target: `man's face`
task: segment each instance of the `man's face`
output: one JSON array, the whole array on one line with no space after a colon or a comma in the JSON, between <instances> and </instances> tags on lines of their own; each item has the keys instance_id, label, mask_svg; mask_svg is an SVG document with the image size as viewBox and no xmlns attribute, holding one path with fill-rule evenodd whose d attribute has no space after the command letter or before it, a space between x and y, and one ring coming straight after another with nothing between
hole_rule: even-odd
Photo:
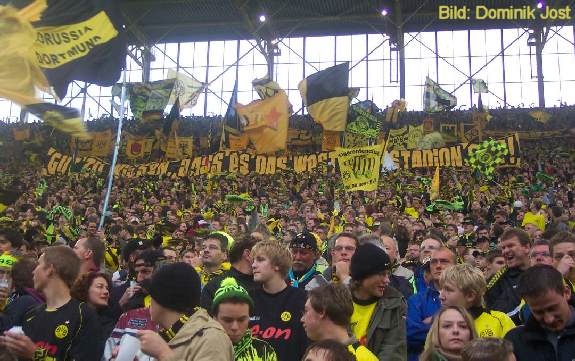
<instances>
[{"instance_id":1,"label":"man's face","mask_svg":"<svg viewBox=\"0 0 575 361\"><path fill-rule=\"evenodd\" d=\"M554 246L553 251L553 264L556 269L563 258L575 260L575 243L569 242L562 242L564 243L559 243Z\"/></svg>"},{"instance_id":2,"label":"man's face","mask_svg":"<svg viewBox=\"0 0 575 361\"><path fill-rule=\"evenodd\" d=\"M533 316L538 323L545 329L555 332L559 332L563 330L570 319L572 311L568 303L570 296L570 291L566 285L562 293L560 293L555 290L548 290L545 294L535 297L525 297L525 301L529 306Z\"/></svg>"},{"instance_id":3,"label":"man's face","mask_svg":"<svg viewBox=\"0 0 575 361\"><path fill-rule=\"evenodd\" d=\"M342 236L336 239L335 243L334 248L331 253L332 257L332 263L336 263L341 261L350 262L352 257L356 250L356 244L355 240L349 237Z\"/></svg>"},{"instance_id":4,"label":"man's face","mask_svg":"<svg viewBox=\"0 0 575 361\"><path fill-rule=\"evenodd\" d=\"M217 239L209 238L203 241L201 256L202 264L210 267L214 267L222 264L226 259L226 254L222 250L220 241Z\"/></svg>"},{"instance_id":5,"label":"man's face","mask_svg":"<svg viewBox=\"0 0 575 361\"><path fill-rule=\"evenodd\" d=\"M33 272L33 276L34 288L41 291L45 288L50 277L53 271L53 266L47 266L44 259L43 254L39 259L38 264Z\"/></svg>"},{"instance_id":6,"label":"man's face","mask_svg":"<svg viewBox=\"0 0 575 361\"><path fill-rule=\"evenodd\" d=\"M254 281L259 283L263 283L269 280L274 276L277 271L277 267L273 266L270 259L264 254L260 253L255 255L252 264L252 268Z\"/></svg>"},{"instance_id":7,"label":"man's face","mask_svg":"<svg viewBox=\"0 0 575 361\"><path fill-rule=\"evenodd\" d=\"M529 245L522 245L517 237L513 237L511 238L500 242L498 246L501 250L502 254L506 261L507 268L524 268L529 266L529 259L528 257L530 249Z\"/></svg>"},{"instance_id":8,"label":"man's face","mask_svg":"<svg viewBox=\"0 0 575 361\"><path fill-rule=\"evenodd\" d=\"M398 251L396 247L395 240L394 240L390 237L386 236L382 236L381 239L385 250L389 257L392 262L396 261L398 257Z\"/></svg>"},{"instance_id":9,"label":"man's face","mask_svg":"<svg viewBox=\"0 0 575 361\"><path fill-rule=\"evenodd\" d=\"M430 263L430 270L432 279L436 284L439 280L443 271L450 266L455 264L454 255L447 249L440 249L442 250L437 250L432 253Z\"/></svg>"},{"instance_id":10,"label":"man's face","mask_svg":"<svg viewBox=\"0 0 575 361\"><path fill-rule=\"evenodd\" d=\"M419 256L422 263L428 258L429 258L434 251L440 249L441 245L440 241L433 239L429 238L424 240L423 240L420 247L420 254Z\"/></svg>"},{"instance_id":11,"label":"man's face","mask_svg":"<svg viewBox=\"0 0 575 361\"><path fill-rule=\"evenodd\" d=\"M532 247L529 254L530 264L532 266L539 264L551 265L553 264L553 260L550 253L548 245L536 245Z\"/></svg>"},{"instance_id":12,"label":"man's face","mask_svg":"<svg viewBox=\"0 0 575 361\"><path fill-rule=\"evenodd\" d=\"M499 271L505 264L505 259L503 256L499 256L494 258L493 259L489 266L490 271L494 274L495 273Z\"/></svg>"},{"instance_id":13,"label":"man's face","mask_svg":"<svg viewBox=\"0 0 575 361\"><path fill-rule=\"evenodd\" d=\"M296 247L290 249L292 254L293 260L292 268L294 272L304 272L310 269L316 261L317 257L316 253L312 249L308 248L294 248Z\"/></svg>"},{"instance_id":14,"label":"man's face","mask_svg":"<svg viewBox=\"0 0 575 361\"><path fill-rule=\"evenodd\" d=\"M178 255L176 251L172 249L165 249L163 250L163 254L166 258L166 261L169 262L177 262L178 260Z\"/></svg>"},{"instance_id":15,"label":"man's face","mask_svg":"<svg viewBox=\"0 0 575 361\"><path fill-rule=\"evenodd\" d=\"M451 282L445 282L441 287L439 291L440 293L440 300L442 306L457 306L468 307L465 303L465 298L464 293Z\"/></svg>"},{"instance_id":16,"label":"man's face","mask_svg":"<svg viewBox=\"0 0 575 361\"><path fill-rule=\"evenodd\" d=\"M416 244L409 244L407 248L405 258L408 260L418 260L420 256L420 247Z\"/></svg>"},{"instance_id":17,"label":"man's face","mask_svg":"<svg viewBox=\"0 0 575 361\"><path fill-rule=\"evenodd\" d=\"M85 238L80 238L75 244L73 249L75 253L82 261L87 260L91 257L91 250L85 247L87 246L85 246L87 239Z\"/></svg>"},{"instance_id":18,"label":"man's face","mask_svg":"<svg viewBox=\"0 0 575 361\"><path fill-rule=\"evenodd\" d=\"M379 298L383 297L385 290L390 284L390 275L389 271L385 271L378 274L371 275L360 282L360 288L371 297L375 298Z\"/></svg>"},{"instance_id":19,"label":"man's face","mask_svg":"<svg viewBox=\"0 0 575 361\"><path fill-rule=\"evenodd\" d=\"M96 235L97 231L97 224L93 222L89 222L87 226L87 233L90 235Z\"/></svg>"},{"instance_id":20,"label":"man's face","mask_svg":"<svg viewBox=\"0 0 575 361\"><path fill-rule=\"evenodd\" d=\"M136 260L134 268L136 273L136 282L140 283L147 279L150 279L154 270L154 267L145 264L144 260L140 259L139 259L137 260Z\"/></svg>"},{"instance_id":21,"label":"man's face","mask_svg":"<svg viewBox=\"0 0 575 361\"><path fill-rule=\"evenodd\" d=\"M477 238L486 237L484 238L489 238L489 230L487 229L479 229L481 230L477 231Z\"/></svg>"},{"instance_id":22,"label":"man's face","mask_svg":"<svg viewBox=\"0 0 575 361\"><path fill-rule=\"evenodd\" d=\"M214 220L211 222L211 226L213 230L218 231L222 231L223 229L222 225L218 220Z\"/></svg>"},{"instance_id":23,"label":"man's face","mask_svg":"<svg viewBox=\"0 0 575 361\"><path fill-rule=\"evenodd\" d=\"M247 330L249 321L249 305L246 303L237 303L223 302L218 307L218 312L215 318L222 326L233 343L235 344L241 340Z\"/></svg>"},{"instance_id":24,"label":"man's face","mask_svg":"<svg viewBox=\"0 0 575 361\"><path fill-rule=\"evenodd\" d=\"M322 322L322 315L313 309L310 302L309 297L305 304L303 316L301 317L301 321L305 330L307 336L310 340L314 341L319 340L322 333L321 320Z\"/></svg>"}]
</instances>

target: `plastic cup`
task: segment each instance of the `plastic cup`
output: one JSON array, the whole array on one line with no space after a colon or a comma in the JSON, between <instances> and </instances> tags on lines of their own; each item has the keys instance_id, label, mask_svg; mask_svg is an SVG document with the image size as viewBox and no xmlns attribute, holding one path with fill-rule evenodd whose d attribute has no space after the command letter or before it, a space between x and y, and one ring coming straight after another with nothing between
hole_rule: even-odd
<instances>
[{"instance_id":1,"label":"plastic cup","mask_svg":"<svg viewBox=\"0 0 575 361\"><path fill-rule=\"evenodd\" d=\"M119 351L117 356L115 360L118 361L133 361L137 354L140 350L141 346L140 340L134 336L128 335L124 335L121 340L119 347Z\"/></svg>"}]
</instances>

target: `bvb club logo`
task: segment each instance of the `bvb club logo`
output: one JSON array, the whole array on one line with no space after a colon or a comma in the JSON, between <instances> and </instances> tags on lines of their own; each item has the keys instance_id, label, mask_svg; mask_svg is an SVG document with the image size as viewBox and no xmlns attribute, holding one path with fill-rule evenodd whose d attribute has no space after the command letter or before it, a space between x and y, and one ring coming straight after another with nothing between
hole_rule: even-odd
<instances>
[{"instance_id":1,"label":"bvb club logo","mask_svg":"<svg viewBox=\"0 0 575 361\"><path fill-rule=\"evenodd\" d=\"M285 312L282 312L281 316L281 320L285 322L287 322L291 320L291 313L287 311L283 311Z\"/></svg>"},{"instance_id":2,"label":"bvb club logo","mask_svg":"<svg viewBox=\"0 0 575 361\"><path fill-rule=\"evenodd\" d=\"M480 332L480 337L484 338L485 337L493 337L494 335L493 331L490 329L485 329Z\"/></svg>"},{"instance_id":3,"label":"bvb club logo","mask_svg":"<svg viewBox=\"0 0 575 361\"><path fill-rule=\"evenodd\" d=\"M59 325L55 330L55 336L60 339L61 339L65 338L68 334L68 328L66 325L62 324L63 325Z\"/></svg>"}]
</instances>

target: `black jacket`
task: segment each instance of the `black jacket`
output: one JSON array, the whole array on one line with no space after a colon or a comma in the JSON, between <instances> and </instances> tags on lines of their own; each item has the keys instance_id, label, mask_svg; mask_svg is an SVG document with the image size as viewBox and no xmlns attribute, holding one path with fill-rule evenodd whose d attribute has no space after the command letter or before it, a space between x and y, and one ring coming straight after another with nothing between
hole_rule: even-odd
<instances>
[{"instance_id":1,"label":"black jacket","mask_svg":"<svg viewBox=\"0 0 575 361\"><path fill-rule=\"evenodd\" d=\"M485 297L485 301L489 309L500 311L506 313L512 318L521 302L521 298L517 291L517 286L519 278L523 271L519 269L508 269L504 267L488 280L487 290Z\"/></svg>"},{"instance_id":2,"label":"black jacket","mask_svg":"<svg viewBox=\"0 0 575 361\"><path fill-rule=\"evenodd\" d=\"M212 314L211 310L212 302L216 292L220 286L221 283L225 278L230 277L235 278L237 282L249 292L259 287L256 284L253 279L253 275L249 274L245 274L239 271L232 266L229 271L224 272L222 275L215 277L209 281L203 288L201 293L200 306L208 311L210 315Z\"/></svg>"},{"instance_id":3,"label":"black jacket","mask_svg":"<svg viewBox=\"0 0 575 361\"><path fill-rule=\"evenodd\" d=\"M517 361L572 361L575 356L575 322L571 323L558 338L557 351L549 340L546 332L532 316L525 325L517 327L508 332L505 338L512 342Z\"/></svg>"},{"instance_id":4,"label":"black jacket","mask_svg":"<svg viewBox=\"0 0 575 361\"><path fill-rule=\"evenodd\" d=\"M6 306L2 312L0 312L0 334L8 330L14 326L21 326L24 320L26 313L36 306L43 303L45 301L38 292L32 289L18 289L10 297Z\"/></svg>"}]
</instances>

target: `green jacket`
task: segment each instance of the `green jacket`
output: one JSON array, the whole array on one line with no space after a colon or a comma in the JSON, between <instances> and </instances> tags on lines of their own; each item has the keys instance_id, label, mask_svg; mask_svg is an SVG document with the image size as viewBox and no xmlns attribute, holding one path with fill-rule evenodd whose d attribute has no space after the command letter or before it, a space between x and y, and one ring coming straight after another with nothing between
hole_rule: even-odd
<instances>
[{"instance_id":1,"label":"green jacket","mask_svg":"<svg viewBox=\"0 0 575 361\"><path fill-rule=\"evenodd\" d=\"M392 287L388 287L385 291L384 296L378 301L368 327L366 345L369 350L381 360L390 361L403 361L407 359L406 323L407 305L405 299L401 293Z\"/></svg>"}]
</instances>

